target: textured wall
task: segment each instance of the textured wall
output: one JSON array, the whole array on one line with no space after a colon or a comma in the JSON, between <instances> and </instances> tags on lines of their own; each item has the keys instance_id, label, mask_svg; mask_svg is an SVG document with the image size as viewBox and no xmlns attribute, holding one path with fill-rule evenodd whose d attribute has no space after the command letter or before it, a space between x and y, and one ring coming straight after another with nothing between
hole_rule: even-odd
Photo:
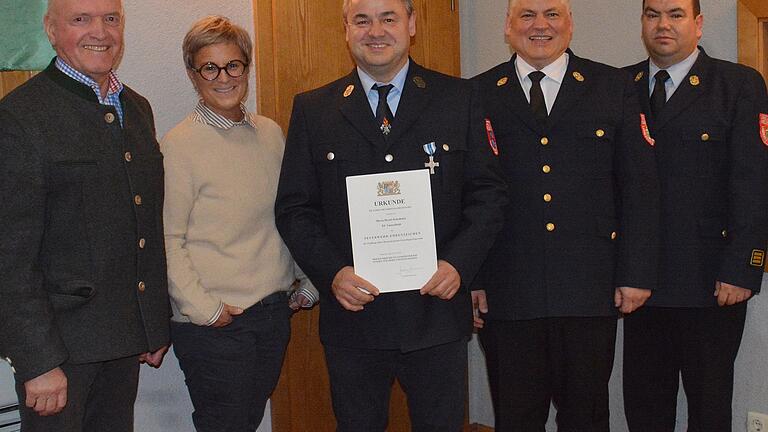
<instances>
[{"instance_id":1,"label":"textured wall","mask_svg":"<svg viewBox=\"0 0 768 432\"><path fill-rule=\"evenodd\" d=\"M640 40L640 0L572 0L575 29L574 39L571 46L576 54L617 66L631 64L646 56ZM745 431L746 411L768 412L768 391L764 390L768 371L768 297L768 279L764 279L763 288L766 294L751 301L743 343L737 362L734 401L734 431ZM462 46L462 72L465 77L473 76L509 59L510 53L504 41L503 29L507 0L464 0L461 4ZM701 0L704 17L704 36L701 43L710 55L733 61L737 59L736 0ZM474 339L470 346L470 416L472 421L492 425L493 417L485 374L483 354ZM626 431L621 394L621 356L617 355L611 385L612 431ZM678 431L686 430L685 397L680 394L678 408ZM617 354L621 352L622 342L620 322ZM556 430L551 417L547 431Z\"/></svg>"}]
</instances>

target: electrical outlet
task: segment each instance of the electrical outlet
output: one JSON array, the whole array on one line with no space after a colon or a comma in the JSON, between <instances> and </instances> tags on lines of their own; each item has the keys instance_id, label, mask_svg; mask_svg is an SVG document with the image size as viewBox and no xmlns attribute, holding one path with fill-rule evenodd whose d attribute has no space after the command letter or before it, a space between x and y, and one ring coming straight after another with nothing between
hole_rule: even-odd
<instances>
[{"instance_id":1,"label":"electrical outlet","mask_svg":"<svg viewBox=\"0 0 768 432\"><path fill-rule=\"evenodd\" d=\"M747 427L747 432L768 432L768 414L759 413L755 412L748 412Z\"/></svg>"}]
</instances>

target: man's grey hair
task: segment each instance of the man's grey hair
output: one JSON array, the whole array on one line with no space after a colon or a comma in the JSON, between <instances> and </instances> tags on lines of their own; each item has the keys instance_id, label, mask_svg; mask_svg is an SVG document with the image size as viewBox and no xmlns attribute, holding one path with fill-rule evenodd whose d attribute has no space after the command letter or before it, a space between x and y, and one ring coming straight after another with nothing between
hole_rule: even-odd
<instances>
[{"instance_id":1,"label":"man's grey hair","mask_svg":"<svg viewBox=\"0 0 768 432\"><path fill-rule=\"evenodd\" d=\"M409 18L415 10L413 0L401 0L405 7ZM344 0L342 10L344 19L346 20L350 2L352 0Z\"/></svg>"},{"instance_id":2,"label":"man's grey hair","mask_svg":"<svg viewBox=\"0 0 768 432\"><path fill-rule=\"evenodd\" d=\"M509 13L513 7L519 0L509 0L508 5L507 13ZM571 1L569 0L560 0L567 8L568 12L571 12Z\"/></svg>"},{"instance_id":3,"label":"man's grey hair","mask_svg":"<svg viewBox=\"0 0 768 432\"><path fill-rule=\"evenodd\" d=\"M52 16L52 12L57 9L56 8L56 7L61 0L48 0L47 5L45 16ZM122 0L120 0L120 14L124 17L125 15L124 4Z\"/></svg>"}]
</instances>

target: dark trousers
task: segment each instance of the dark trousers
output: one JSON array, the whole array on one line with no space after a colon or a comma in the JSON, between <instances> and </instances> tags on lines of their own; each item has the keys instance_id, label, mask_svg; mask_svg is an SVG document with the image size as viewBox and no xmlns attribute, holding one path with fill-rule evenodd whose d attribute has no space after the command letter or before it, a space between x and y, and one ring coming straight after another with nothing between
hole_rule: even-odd
<instances>
[{"instance_id":1,"label":"dark trousers","mask_svg":"<svg viewBox=\"0 0 768 432\"><path fill-rule=\"evenodd\" d=\"M110 361L84 364L73 364L65 363L61 367L67 378L67 403L64 409L56 415L43 417L39 415L25 405L26 395L23 384L17 382L16 389L19 400L19 409L21 418L22 432L133 432L134 416L134 407L137 391L139 372L139 364L137 355L127 358Z\"/></svg>"},{"instance_id":2,"label":"dark trousers","mask_svg":"<svg viewBox=\"0 0 768 432\"><path fill-rule=\"evenodd\" d=\"M290 335L290 310L285 293L281 292L272 295L248 309L241 315L234 317L232 323L222 328L199 326L189 323L171 323L171 335L175 352L184 375L194 409L193 422L198 432L254 432L261 422L267 400L277 384L285 351Z\"/></svg>"},{"instance_id":3,"label":"dark trousers","mask_svg":"<svg viewBox=\"0 0 768 432\"><path fill-rule=\"evenodd\" d=\"M735 361L741 341L746 317L746 302L729 307L681 308L644 307L625 318L624 329L624 365L623 378L625 411L630 431L638 432L671 432L675 429L678 386L681 376L688 403L688 432L726 432L732 430L732 399Z\"/></svg>"},{"instance_id":4,"label":"dark trousers","mask_svg":"<svg viewBox=\"0 0 768 432\"><path fill-rule=\"evenodd\" d=\"M609 404L608 385L613 365L617 321L615 317L567 317L526 320L488 320L480 333L480 340L485 353L495 414L495 431L500 432L544 432L551 401L556 405L558 431L593 432L609 430Z\"/></svg>"},{"instance_id":5,"label":"dark trousers","mask_svg":"<svg viewBox=\"0 0 768 432\"><path fill-rule=\"evenodd\" d=\"M463 426L466 393L467 349L467 339L462 340L406 353L396 350L377 350L324 346L330 379L333 408L339 432L384 432L388 423L388 414L391 388L396 377L406 394L413 432L460 432Z\"/></svg>"}]
</instances>

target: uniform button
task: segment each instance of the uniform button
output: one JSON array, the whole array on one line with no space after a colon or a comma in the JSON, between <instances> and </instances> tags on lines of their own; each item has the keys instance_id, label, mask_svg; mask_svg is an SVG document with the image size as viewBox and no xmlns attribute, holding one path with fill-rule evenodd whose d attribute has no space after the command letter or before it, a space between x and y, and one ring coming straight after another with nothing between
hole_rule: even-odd
<instances>
[{"instance_id":1,"label":"uniform button","mask_svg":"<svg viewBox=\"0 0 768 432\"><path fill-rule=\"evenodd\" d=\"M547 137L542 137L540 141L541 145L545 145L545 146L549 144L549 141Z\"/></svg>"},{"instance_id":2,"label":"uniform button","mask_svg":"<svg viewBox=\"0 0 768 432\"><path fill-rule=\"evenodd\" d=\"M727 237L727 230L723 229L721 233L722 237L725 237L723 238Z\"/></svg>"},{"instance_id":3,"label":"uniform button","mask_svg":"<svg viewBox=\"0 0 768 432\"><path fill-rule=\"evenodd\" d=\"M134 196L134 201L137 206L143 205L142 204L142 197L138 194Z\"/></svg>"},{"instance_id":4,"label":"uniform button","mask_svg":"<svg viewBox=\"0 0 768 432\"><path fill-rule=\"evenodd\" d=\"M708 141L710 139L710 135L707 133L703 133L701 136L701 140L704 141Z\"/></svg>"},{"instance_id":5,"label":"uniform button","mask_svg":"<svg viewBox=\"0 0 768 432\"><path fill-rule=\"evenodd\" d=\"M140 238L138 244L138 245L140 249L144 249L146 244L146 242L145 238Z\"/></svg>"},{"instance_id":6,"label":"uniform button","mask_svg":"<svg viewBox=\"0 0 768 432\"><path fill-rule=\"evenodd\" d=\"M336 155L332 152L328 152L326 156L327 160L331 161L334 160L335 156Z\"/></svg>"},{"instance_id":7,"label":"uniform button","mask_svg":"<svg viewBox=\"0 0 768 432\"><path fill-rule=\"evenodd\" d=\"M542 171L545 173L550 173L551 171L551 167L549 165L545 165L542 167Z\"/></svg>"},{"instance_id":8,"label":"uniform button","mask_svg":"<svg viewBox=\"0 0 768 432\"><path fill-rule=\"evenodd\" d=\"M444 151L448 151L450 150L450 146L447 144L443 144L442 148L443 148Z\"/></svg>"},{"instance_id":9,"label":"uniform button","mask_svg":"<svg viewBox=\"0 0 768 432\"><path fill-rule=\"evenodd\" d=\"M385 159L386 162L392 162L394 159L393 155L389 154L387 154L384 159Z\"/></svg>"},{"instance_id":10,"label":"uniform button","mask_svg":"<svg viewBox=\"0 0 768 432\"><path fill-rule=\"evenodd\" d=\"M109 112L107 113L106 113L104 117L105 121L109 124L113 123L115 119L115 115L113 113Z\"/></svg>"},{"instance_id":11,"label":"uniform button","mask_svg":"<svg viewBox=\"0 0 768 432\"><path fill-rule=\"evenodd\" d=\"M604 130L600 129L597 129L595 133L597 137L603 137L605 134Z\"/></svg>"},{"instance_id":12,"label":"uniform button","mask_svg":"<svg viewBox=\"0 0 768 432\"><path fill-rule=\"evenodd\" d=\"M552 198L552 195L550 194L544 194L543 198L545 202L551 202Z\"/></svg>"},{"instance_id":13,"label":"uniform button","mask_svg":"<svg viewBox=\"0 0 768 432\"><path fill-rule=\"evenodd\" d=\"M547 231L551 232L555 231L556 226L555 225L554 223L547 223L546 227Z\"/></svg>"},{"instance_id":14,"label":"uniform button","mask_svg":"<svg viewBox=\"0 0 768 432\"><path fill-rule=\"evenodd\" d=\"M144 281L140 281L138 284L138 289L140 292L144 292L146 288L146 285Z\"/></svg>"},{"instance_id":15,"label":"uniform button","mask_svg":"<svg viewBox=\"0 0 768 432\"><path fill-rule=\"evenodd\" d=\"M129 150L128 152L125 152L124 157L125 161L130 162L132 161L132 154Z\"/></svg>"},{"instance_id":16,"label":"uniform button","mask_svg":"<svg viewBox=\"0 0 768 432\"><path fill-rule=\"evenodd\" d=\"M617 238L617 232L613 231L612 233L611 231L611 239L614 240Z\"/></svg>"}]
</instances>

